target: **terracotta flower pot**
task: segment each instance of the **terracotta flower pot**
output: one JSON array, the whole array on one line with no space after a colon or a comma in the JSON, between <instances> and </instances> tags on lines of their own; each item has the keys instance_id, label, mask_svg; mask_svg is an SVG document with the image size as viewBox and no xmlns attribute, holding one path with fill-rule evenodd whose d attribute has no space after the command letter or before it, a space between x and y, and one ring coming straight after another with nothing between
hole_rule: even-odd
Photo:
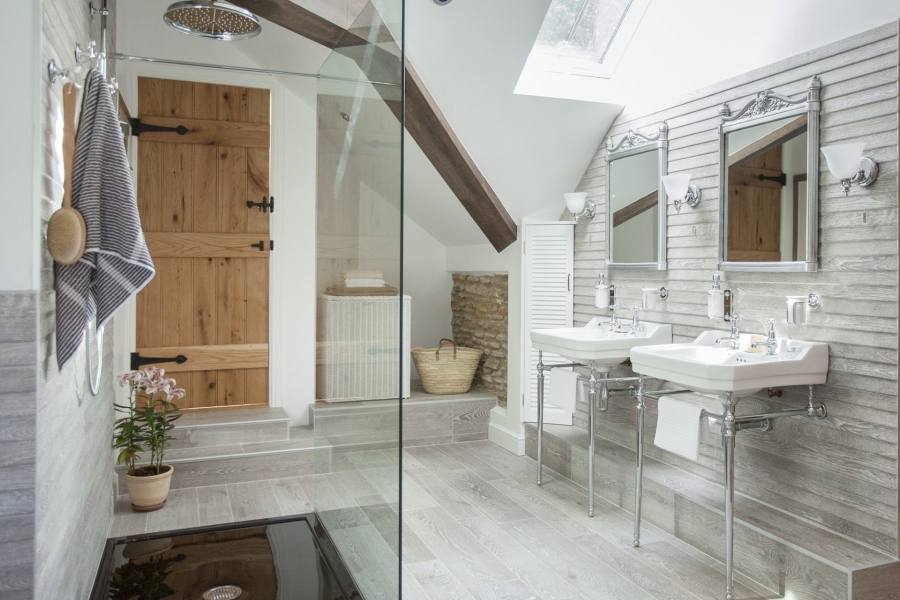
<instances>
[{"instance_id":1,"label":"terracotta flower pot","mask_svg":"<svg viewBox=\"0 0 900 600\"><path fill-rule=\"evenodd\" d=\"M156 474L141 474L147 467L137 469L135 475L125 474L126 483L133 510L140 512L145 512L158 510L164 506L170 490L171 480L174 469L169 465L162 465L163 472Z\"/></svg>"}]
</instances>

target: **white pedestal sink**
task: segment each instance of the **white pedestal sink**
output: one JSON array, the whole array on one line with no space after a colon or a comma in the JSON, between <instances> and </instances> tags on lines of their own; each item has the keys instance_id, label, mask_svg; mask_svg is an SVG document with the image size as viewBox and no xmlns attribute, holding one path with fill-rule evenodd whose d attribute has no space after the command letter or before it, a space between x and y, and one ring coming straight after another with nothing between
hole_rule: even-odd
<instances>
[{"instance_id":1,"label":"white pedestal sink","mask_svg":"<svg viewBox=\"0 0 900 600\"><path fill-rule=\"evenodd\" d=\"M766 344L753 348L750 336L745 334L735 341L719 331L706 331L691 343L658 345L633 348L631 354L633 370L638 374L671 382L694 391L716 393L721 397L723 410L721 415L725 480L725 600L733 600L733 572L735 441L738 431L748 427L768 431L771 427L771 419L790 416L826 417L824 404L814 402L813 385L826 383L829 359L827 344L784 339L773 342L774 353L769 354ZM808 402L804 408L752 415L735 415L737 399L767 388L808 385ZM640 532L640 501L638 497L636 509L636 543ZM774 321L770 321L770 330L774 337ZM636 488L640 489L640 472ZM639 407L644 398L638 397Z\"/></svg>"},{"instance_id":2,"label":"white pedestal sink","mask_svg":"<svg viewBox=\"0 0 900 600\"><path fill-rule=\"evenodd\" d=\"M650 344L664 344L672 341L672 325L644 322L633 331L630 322L611 328L609 320L597 317L584 327L531 330L532 345L540 351L537 378L537 399L538 409L537 438L538 486L542 481L544 381L545 371L560 367L556 365L544 366L543 361L543 351L550 352L563 356L574 363L590 367L591 372L587 382L589 447L588 452L588 515L593 517L594 479L593 463L595 443L594 434L595 412L598 404L601 410L606 410L609 394L608 386L610 382L629 383L635 378L608 379L609 371L627 360L632 349L638 346ZM637 411L639 420L643 421L643 407L640 403ZM641 468L640 454L637 469ZM642 445L642 438L638 438L638 445Z\"/></svg>"},{"instance_id":3,"label":"white pedestal sink","mask_svg":"<svg viewBox=\"0 0 900 600\"><path fill-rule=\"evenodd\" d=\"M532 345L539 350L556 353L574 362L580 363L602 372L607 372L628 359L630 351L636 346L667 344L672 341L672 325L647 322L642 322L636 332L631 332L630 324L624 323L612 331L609 327L609 321L596 319L584 327L531 330Z\"/></svg>"},{"instance_id":4,"label":"white pedestal sink","mask_svg":"<svg viewBox=\"0 0 900 600\"><path fill-rule=\"evenodd\" d=\"M765 345L750 352L750 336L745 333L737 348L731 348L728 340L723 340L723 331L705 331L694 342L636 347L631 351L631 358L634 372L667 381L701 392L725 393L730 392L737 396L751 395L765 388L821 384L825 383L828 367L828 344L784 339L780 340L775 355L767 355Z\"/></svg>"}]
</instances>

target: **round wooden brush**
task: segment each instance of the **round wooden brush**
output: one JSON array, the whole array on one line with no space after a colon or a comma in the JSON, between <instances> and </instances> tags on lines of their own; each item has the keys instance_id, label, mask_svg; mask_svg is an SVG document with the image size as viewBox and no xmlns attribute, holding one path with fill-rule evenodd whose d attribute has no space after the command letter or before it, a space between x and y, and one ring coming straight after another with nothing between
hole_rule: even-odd
<instances>
[{"instance_id":1,"label":"round wooden brush","mask_svg":"<svg viewBox=\"0 0 900 600\"><path fill-rule=\"evenodd\" d=\"M75 149L75 108L77 89L73 84L69 83L63 87L64 120L63 141L63 153L65 174L63 206L52 214L48 223L47 240L49 252L56 262L67 265L77 262L84 253L86 238L86 226L82 215L72 207L72 173Z\"/></svg>"}]
</instances>

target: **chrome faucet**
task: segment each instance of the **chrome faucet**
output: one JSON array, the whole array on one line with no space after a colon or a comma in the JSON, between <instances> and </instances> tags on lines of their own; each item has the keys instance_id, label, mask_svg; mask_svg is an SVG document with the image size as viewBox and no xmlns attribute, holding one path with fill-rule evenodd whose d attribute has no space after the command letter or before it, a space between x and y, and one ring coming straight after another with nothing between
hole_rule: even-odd
<instances>
[{"instance_id":1,"label":"chrome faucet","mask_svg":"<svg viewBox=\"0 0 900 600\"><path fill-rule=\"evenodd\" d=\"M731 349L737 349L739 346L740 336L740 332L738 324L741 318L739 315L726 315L726 321L730 322L731 328L728 336L721 337L716 339L716 344L728 341Z\"/></svg>"},{"instance_id":2,"label":"chrome faucet","mask_svg":"<svg viewBox=\"0 0 900 600\"><path fill-rule=\"evenodd\" d=\"M642 329L639 314L642 307L638 305L633 306L633 312L630 332L629 333L633 335L637 335Z\"/></svg>"},{"instance_id":3,"label":"chrome faucet","mask_svg":"<svg viewBox=\"0 0 900 600\"><path fill-rule=\"evenodd\" d=\"M611 333L619 328L619 323L615 313L616 307L616 294L615 285L611 284L609 286L609 301L608 306L609 322L608 329Z\"/></svg>"},{"instance_id":4,"label":"chrome faucet","mask_svg":"<svg viewBox=\"0 0 900 600\"><path fill-rule=\"evenodd\" d=\"M716 339L716 345L724 341L729 341L729 346L733 349L737 349L739 346L740 331L738 325L741 317L733 312L733 293L729 290L724 290L724 320L732 325L729 336Z\"/></svg>"},{"instance_id":5,"label":"chrome faucet","mask_svg":"<svg viewBox=\"0 0 900 600\"><path fill-rule=\"evenodd\" d=\"M753 342L751 346L754 348L764 345L766 346L767 350L766 354L772 356L776 354L777 350L777 342L775 330L775 319L769 319L767 322L767 338L765 343L761 342Z\"/></svg>"}]
</instances>

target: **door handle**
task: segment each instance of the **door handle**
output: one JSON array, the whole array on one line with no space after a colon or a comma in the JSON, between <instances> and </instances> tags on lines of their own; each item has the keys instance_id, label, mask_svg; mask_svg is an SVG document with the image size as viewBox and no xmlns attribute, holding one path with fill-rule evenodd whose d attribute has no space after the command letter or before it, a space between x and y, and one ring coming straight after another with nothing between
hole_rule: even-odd
<instances>
[{"instance_id":1,"label":"door handle","mask_svg":"<svg viewBox=\"0 0 900 600\"><path fill-rule=\"evenodd\" d=\"M180 354L173 357L146 357L142 356L137 352L132 352L130 355L130 370L138 370L142 365L160 363L168 363L173 362L177 364L183 364L189 359L184 355Z\"/></svg>"},{"instance_id":2,"label":"door handle","mask_svg":"<svg viewBox=\"0 0 900 600\"><path fill-rule=\"evenodd\" d=\"M567 273L567 291L571 291L572 276L570 272L568 275Z\"/></svg>"}]
</instances>

